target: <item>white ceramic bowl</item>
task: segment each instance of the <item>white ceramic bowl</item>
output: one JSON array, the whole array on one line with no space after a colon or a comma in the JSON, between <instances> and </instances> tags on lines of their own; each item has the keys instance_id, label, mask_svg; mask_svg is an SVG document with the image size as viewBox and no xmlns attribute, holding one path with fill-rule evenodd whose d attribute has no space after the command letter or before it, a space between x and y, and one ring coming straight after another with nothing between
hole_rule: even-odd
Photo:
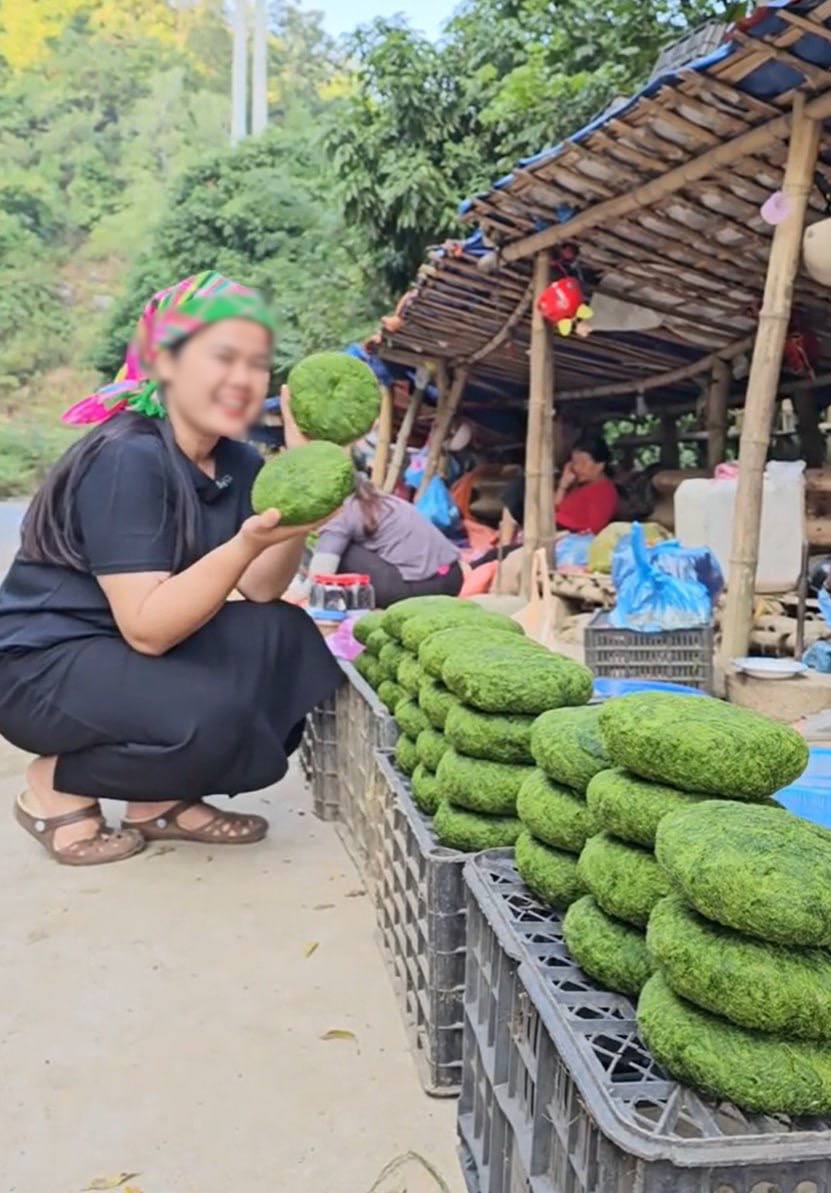
<instances>
[{"instance_id":1,"label":"white ceramic bowl","mask_svg":"<svg viewBox=\"0 0 831 1193\"><path fill-rule=\"evenodd\" d=\"M733 659L733 666L739 671L753 678L768 680L783 680L793 678L804 673L807 669L805 664L797 660L784 658L750 657Z\"/></svg>"}]
</instances>

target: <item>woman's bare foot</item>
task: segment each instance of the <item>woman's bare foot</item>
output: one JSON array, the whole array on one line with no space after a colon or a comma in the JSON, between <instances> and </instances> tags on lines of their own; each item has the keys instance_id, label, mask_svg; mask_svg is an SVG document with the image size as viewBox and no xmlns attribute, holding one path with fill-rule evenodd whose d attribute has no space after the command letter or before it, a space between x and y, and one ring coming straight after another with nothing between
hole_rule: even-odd
<instances>
[{"instance_id":1,"label":"woman's bare foot","mask_svg":"<svg viewBox=\"0 0 831 1193\"><path fill-rule=\"evenodd\" d=\"M139 824L143 821L151 821L162 817L180 801L170 801L152 803L128 803L123 819L132 824ZM216 817L217 809L197 801L191 806L177 814L176 820L183 829L198 830L204 827Z\"/></svg>"},{"instance_id":2,"label":"woman's bare foot","mask_svg":"<svg viewBox=\"0 0 831 1193\"><path fill-rule=\"evenodd\" d=\"M57 792L54 788L56 757L40 757L30 764L27 770L28 791L20 800L24 809L34 816L46 819L89 808L94 812L98 812L98 800ZM100 832L100 824L92 818L58 828L55 833L54 844L58 851L79 841L90 840Z\"/></svg>"}]
</instances>

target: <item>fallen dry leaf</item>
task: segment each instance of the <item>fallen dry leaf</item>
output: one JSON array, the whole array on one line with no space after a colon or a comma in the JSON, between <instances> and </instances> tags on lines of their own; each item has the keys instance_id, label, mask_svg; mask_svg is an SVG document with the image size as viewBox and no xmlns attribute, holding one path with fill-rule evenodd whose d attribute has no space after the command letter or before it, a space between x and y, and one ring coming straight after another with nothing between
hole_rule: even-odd
<instances>
[{"instance_id":1,"label":"fallen dry leaf","mask_svg":"<svg viewBox=\"0 0 831 1193\"><path fill-rule=\"evenodd\" d=\"M313 911L319 911L331 909L334 909L335 904L329 903L324 903L313 906Z\"/></svg>"},{"instance_id":2,"label":"fallen dry leaf","mask_svg":"<svg viewBox=\"0 0 831 1193\"><path fill-rule=\"evenodd\" d=\"M309 958L316 952L319 947L319 942L314 941L307 945L304 951L305 958Z\"/></svg>"},{"instance_id":3,"label":"fallen dry leaf","mask_svg":"<svg viewBox=\"0 0 831 1193\"><path fill-rule=\"evenodd\" d=\"M345 896L347 898L354 898L363 897L366 895L366 891L363 889L358 889L347 892Z\"/></svg>"},{"instance_id":4,"label":"fallen dry leaf","mask_svg":"<svg viewBox=\"0 0 831 1193\"><path fill-rule=\"evenodd\" d=\"M383 1193L383 1187L388 1178L399 1174L406 1168L414 1167L430 1177L435 1189L440 1193L450 1193L449 1187L437 1169L419 1153L410 1151L397 1157L386 1165L370 1189L368 1193ZM404 1191L410 1187L410 1183L408 1179Z\"/></svg>"},{"instance_id":5,"label":"fallen dry leaf","mask_svg":"<svg viewBox=\"0 0 831 1193\"><path fill-rule=\"evenodd\" d=\"M122 1193L142 1193L142 1191L136 1186L129 1185L131 1186L125 1186Z\"/></svg>"},{"instance_id":6,"label":"fallen dry leaf","mask_svg":"<svg viewBox=\"0 0 831 1193\"><path fill-rule=\"evenodd\" d=\"M360 1050L358 1039L356 1035L351 1031L344 1029L331 1029L319 1038L324 1041L349 1041L354 1043L358 1051Z\"/></svg>"},{"instance_id":7,"label":"fallen dry leaf","mask_svg":"<svg viewBox=\"0 0 831 1193\"><path fill-rule=\"evenodd\" d=\"M114 1190L120 1188L136 1177L141 1174L134 1172L122 1172L106 1177L96 1178L86 1187L84 1193ZM139 1191L134 1190L133 1193L139 1193Z\"/></svg>"}]
</instances>

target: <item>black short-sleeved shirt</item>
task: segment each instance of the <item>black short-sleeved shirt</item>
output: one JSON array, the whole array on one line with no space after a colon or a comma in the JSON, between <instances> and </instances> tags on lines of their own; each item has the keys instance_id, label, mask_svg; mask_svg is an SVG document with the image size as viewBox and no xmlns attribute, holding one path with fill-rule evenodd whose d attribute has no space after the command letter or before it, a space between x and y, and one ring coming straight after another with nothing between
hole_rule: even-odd
<instances>
[{"instance_id":1,"label":"black short-sleeved shirt","mask_svg":"<svg viewBox=\"0 0 831 1193\"><path fill-rule=\"evenodd\" d=\"M0 590L0 651L42 649L67 640L118 632L107 600L95 577L107 575L146 572L171 572L175 570L171 499L173 466L158 434L135 435L106 445L84 474L73 500L73 512L81 536L86 565L83 571L16 558ZM215 451L216 480L211 479L182 455L200 501L196 542L198 558L231 539L251 512L250 489L263 461L254 447L222 438Z\"/></svg>"}]
</instances>

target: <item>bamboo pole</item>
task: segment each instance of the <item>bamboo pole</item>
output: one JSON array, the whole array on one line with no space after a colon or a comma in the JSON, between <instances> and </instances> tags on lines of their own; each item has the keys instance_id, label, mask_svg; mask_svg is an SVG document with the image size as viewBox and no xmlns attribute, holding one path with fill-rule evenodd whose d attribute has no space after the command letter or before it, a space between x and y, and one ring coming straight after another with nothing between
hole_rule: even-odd
<instances>
[{"instance_id":1,"label":"bamboo pole","mask_svg":"<svg viewBox=\"0 0 831 1193\"><path fill-rule=\"evenodd\" d=\"M507 244L500 250L499 257L502 262L509 262L533 255L563 240L571 240L589 228L605 223L657 202L692 182L704 178L723 166L764 149L775 141L785 139L791 129L791 140L794 140L796 112L777 117L711 149L638 187L590 206L567 221ZM825 93L804 106L804 119L819 121L831 115L831 93Z\"/></svg>"},{"instance_id":2,"label":"bamboo pole","mask_svg":"<svg viewBox=\"0 0 831 1193\"><path fill-rule=\"evenodd\" d=\"M378 487L382 484L386 475L392 433L393 419L393 399L390 387L382 385L380 389L381 393L381 405L378 429L378 440L371 475L372 483Z\"/></svg>"},{"instance_id":3,"label":"bamboo pole","mask_svg":"<svg viewBox=\"0 0 831 1193\"><path fill-rule=\"evenodd\" d=\"M442 389L430 438L424 473L416 495L416 499L421 497L438 471L443 446L453 419L460 404L466 385L468 374L467 366L461 365L455 370L451 386Z\"/></svg>"},{"instance_id":4,"label":"bamboo pole","mask_svg":"<svg viewBox=\"0 0 831 1193\"><path fill-rule=\"evenodd\" d=\"M392 456L383 485L383 492L392 493L398 481L404 463L407 447L418 417L422 403L427 382L423 385L416 384L410 396L408 406L397 435Z\"/></svg>"},{"instance_id":5,"label":"bamboo pole","mask_svg":"<svg viewBox=\"0 0 831 1193\"><path fill-rule=\"evenodd\" d=\"M811 192L822 125L809 114L816 104L805 105L803 96L796 95L792 111L792 126L783 189L791 205L791 214L775 228L768 266L765 290L748 383L739 454L739 473L727 594L723 622L722 655L724 664L746 653L750 638L761 519L764 471L785 340L791 313L793 287L798 269L807 202Z\"/></svg>"},{"instance_id":6,"label":"bamboo pole","mask_svg":"<svg viewBox=\"0 0 831 1193\"><path fill-rule=\"evenodd\" d=\"M724 461L726 453L728 422L728 408L732 376L731 369L727 362L717 357L713 364L712 373L706 401L707 465L709 471L713 472L718 465Z\"/></svg>"},{"instance_id":7,"label":"bamboo pole","mask_svg":"<svg viewBox=\"0 0 831 1193\"><path fill-rule=\"evenodd\" d=\"M551 332L538 307L538 299L550 282L551 271L549 253L540 251L534 259L534 293L532 311L529 392L527 420L523 538L522 592L527 596L530 592L533 556L537 550L553 541L553 356Z\"/></svg>"}]
</instances>

